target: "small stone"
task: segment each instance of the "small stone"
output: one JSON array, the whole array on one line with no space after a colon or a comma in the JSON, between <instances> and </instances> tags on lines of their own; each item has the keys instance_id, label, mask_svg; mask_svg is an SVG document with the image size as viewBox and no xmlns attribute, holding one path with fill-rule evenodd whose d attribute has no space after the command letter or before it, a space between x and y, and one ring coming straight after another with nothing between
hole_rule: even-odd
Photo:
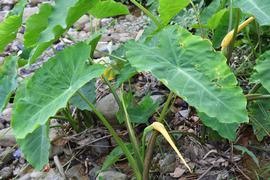
<instances>
[{"instance_id":1,"label":"small stone","mask_svg":"<svg viewBox=\"0 0 270 180\"><path fill-rule=\"evenodd\" d=\"M71 179L80 180L88 180L88 177L85 175L83 166L81 164L77 164L79 165L76 165L72 167L66 171L66 176Z\"/></svg>"},{"instance_id":2,"label":"small stone","mask_svg":"<svg viewBox=\"0 0 270 180\"><path fill-rule=\"evenodd\" d=\"M99 174L96 178L96 180L102 179L105 180L126 180L128 179L127 175L124 174L116 171L106 171L99 173Z\"/></svg>"},{"instance_id":3,"label":"small stone","mask_svg":"<svg viewBox=\"0 0 270 180\"><path fill-rule=\"evenodd\" d=\"M179 111L179 114L183 117L187 119L188 118L190 113L190 109L188 108L189 109Z\"/></svg>"},{"instance_id":4,"label":"small stone","mask_svg":"<svg viewBox=\"0 0 270 180\"><path fill-rule=\"evenodd\" d=\"M1 169L0 172L0 179L7 179L11 177L12 175L12 171L13 173L12 168L8 167L5 167Z\"/></svg>"},{"instance_id":5,"label":"small stone","mask_svg":"<svg viewBox=\"0 0 270 180\"><path fill-rule=\"evenodd\" d=\"M176 167L176 158L174 154L169 154L165 155L165 158L160 160L159 162L160 170L162 174L169 173L174 171Z\"/></svg>"},{"instance_id":6,"label":"small stone","mask_svg":"<svg viewBox=\"0 0 270 180\"><path fill-rule=\"evenodd\" d=\"M3 118L6 122L10 122L11 118L11 116L12 108L6 108L2 113L0 118Z\"/></svg>"},{"instance_id":7,"label":"small stone","mask_svg":"<svg viewBox=\"0 0 270 180\"><path fill-rule=\"evenodd\" d=\"M90 16L84 15L74 24L74 26L77 30L81 30L84 29L84 28L86 24L86 23L90 22L89 17Z\"/></svg>"},{"instance_id":8,"label":"small stone","mask_svg":"<svg viewBox=\"0 0 270 180\"><path fill-rule=\"evenodd\" d=\"M173 173L170 173L170 177L171 176L174 178L178 178L182 176L185 172L186 170L179 167L176 167L176 168Z\"/></svg>"},{"instance_id":9,"label":"small stone","mask_svg":"<svg viewBox=\"0 0 270 180\"><path fill-rule=\"evenodd\" d=\"M8 147L13 146L16 144L15 136L14 138L13 132L11 128L7 128L0 130L0 146L6 146L4 147L10 146Z\"/></svg>"},{"instance_id":10,"label":"small stone","mask_svg":"<svg viewBox=\"0 0 270 180\"><path fill-rule=\"evenodd\" d=\"M26 20L31 16L34 14L38 13L39 9L38 7L27 7L24 9L23 18L24 22Z\"/></svg>"},{"instance_id":11,"label":"small stone","mask_svg":"<svg viewBox=\"0 0 270 180\"><path fill-rule=\"evenodd\" d=\"M105 117L107 119L112 123L115 124L117 123L116 118L116 114L119 110L119 107L112 93L111 93L104 97L96 103L96 107L98 111L102 113Z\"/></svg>"},{"instance_id":12,"label":"small stone","mask_svg":"<svg viewBox=\"0 0 270 180\"><path fill-rule=\"evenodd\" d=\"M97 176L99 171L100 171L101 168L100 167L95 165L89 172L89 179L92 180L96 179Z\"/></svg>"}]
</instances>

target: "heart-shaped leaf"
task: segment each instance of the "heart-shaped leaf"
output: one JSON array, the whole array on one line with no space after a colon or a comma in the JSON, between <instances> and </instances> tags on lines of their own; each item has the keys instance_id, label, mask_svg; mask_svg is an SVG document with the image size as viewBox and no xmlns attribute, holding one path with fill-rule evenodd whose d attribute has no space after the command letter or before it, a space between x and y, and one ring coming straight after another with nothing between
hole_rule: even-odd
<instances>
[{"instance_id":1,"label":"heart-shaped leaf","mask_svg":"<svg viewBox=\"0 0 270 180\"><path fill-rule=\"evenodd\" d=\"M15 102L12 115L12 125L14 132L16 138L21 139L25 138L27 134L32 133L37 128L45 124L50 116L53 116L60 108L64 108L69 100L75 92L92 79L99 76L103 73L104 69L101 65L87 65L86 62L90 53L90 47L83 43L79 43L60 52L54 57L50 59L38 70L35 73L26 83L25 87L18 88L15 98Z\"/></svg>"},{"instance_id":2,"label":"heart-shaped leaf","mask_svg":"<svg viewBox=\"0 0 270 180\"><path fill-rule=\"evenodd\" d=\"M140 72L144 71L152 73L155 77L161 81L172 91L185 100L191 105L197 108L199 112L205 113L208 116L219 121L221 123L235 123L248 122L248 117L246 109L246 100L242 92L241 88L237 86L237 81L230 69L226 63L226 59L221 53L214 51L209 41L201 39L199 36L194 36L186 30L182 28L174 26L170 26L165 28L154 36L148 43L131 42L127 44L127 57L132 66L133 66Z\"/></svg>"}]
</instances>

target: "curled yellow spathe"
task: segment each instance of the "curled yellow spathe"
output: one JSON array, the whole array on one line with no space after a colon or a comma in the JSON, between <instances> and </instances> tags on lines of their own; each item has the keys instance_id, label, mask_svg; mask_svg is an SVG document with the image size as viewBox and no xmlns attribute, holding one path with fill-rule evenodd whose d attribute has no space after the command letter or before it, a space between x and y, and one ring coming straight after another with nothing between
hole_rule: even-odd
<instances>
[{"instance_id":1,"label":"curled yellow spathe","mask_svg":"<svg viewBox=\"0 0 270 180\"><path fill-rule=\"evenodd\" d=\"M233 30L229 32L224 38L221 44L221 49L223 50L228 47L231 42L233 38L234 30ZM251 23L255 18L256 17L251 17L249 18L241 24L238 27L237 33L238 33Z\"/></svg>"},{"instance_id":2,"label":"curled yellow spathe","mask_svg":"<svg viewBox=\"0 0 270 180\"><path fill-rule=\"evenodd\" d=\"M175 151L181 160L191 173L192 173L192 171L188 164L187 164L185 160L181 154L172 140L169 134L162 123L158 122L155 122L150 125L154 128L152 129L154 129L162 134L164 137Z\"/></svg>"}]
</instances>

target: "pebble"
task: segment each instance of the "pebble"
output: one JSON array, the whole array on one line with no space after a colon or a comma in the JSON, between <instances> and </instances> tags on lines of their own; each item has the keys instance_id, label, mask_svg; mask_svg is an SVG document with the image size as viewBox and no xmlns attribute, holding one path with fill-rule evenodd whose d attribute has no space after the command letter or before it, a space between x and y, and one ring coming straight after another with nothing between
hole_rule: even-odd
<instances>
[{"instance_id":1,"label":"pebble","mask_svg":"<svg viewBox=\"0 0 270 180\"><path fill-rule=\"evenodd\" d=\"M164 156L166 157L165 158L160 160L159 163L160 170L162 174L173 172L174 172L174 171L176 167L176 158L174 154L168 154Z\"/></svg>"},{"instance_id":2,"label":"pebble","mask_svg":"<svg viewBox=\"0 0 270 180\"><path fill-rule=\"evenodd\" d=\"M0 172L0 179L7 179L11 177L12 175L12 171L13 173L12 168L8 167L5 167L1 169Z\"/></svg>"},{"instance_id":3,"label":"pebble","mask_svg":"<svg viewBox=\"0 0 270 180\"><path fill-rule=\"evenodd\" d=\"M104 97L100 100L96 102L96 107L98 111L102 113L105 117L107 119L113 124L115 124L117 123L116 118L116 114L119 110L119 107L112 93L111 93Z\"/></svg>"},{"instance_id":4,"label":"pebble","mask_svg":"<svg viewBox=\"0 0 270 180\"><path fill-rule=\"evenodd\" d=\"M14 137L12 129L8 128L6 128L1 130L0 131L0 146L5 146L5 147L9 146L10 147L15 145L16 143L15 137Z\"/></svg>"},{"instance_id":5,"label":"pebble","mask_svg":"<svg viewBox=\"0 0 270 180\"><path fill-rule=\"evenodd\" d=\"M106 171L99 173L99 174L96 178L96 180L102 179L105 180L126 180L128 179L127 175L124 174L116 171Z\"/></svg>"},{"instance_id":6,"label":"pebble","mask_svg":"<svg viewBox=\"0 0 270 180\"><path fill-rule=\"evenodd\" d=\"M39 8L37 7L26 7L24 10L23 17L24 22L26 19L27 19L31 16L39 11Z\"/></svg>"}]
</instances>

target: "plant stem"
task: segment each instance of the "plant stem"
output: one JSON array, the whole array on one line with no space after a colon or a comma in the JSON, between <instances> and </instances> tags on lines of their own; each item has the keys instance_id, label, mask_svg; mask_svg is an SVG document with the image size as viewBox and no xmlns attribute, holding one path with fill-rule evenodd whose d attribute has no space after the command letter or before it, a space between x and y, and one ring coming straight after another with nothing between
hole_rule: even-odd
<instances>
[{"instance_id":1,"label":"plant stem","mask_svg":"<svg viewBox=\"0 0 270 180\"><path fill-rule=\"evenodd\" d=\"M78 124L73 118L70 113L68 109L66 107L63 111L64 115L66 116L66 120L70 123L73 129L77 132L79 131Z\"/></svg>"},{"instance_id":2,"label":"plant stem","mask_svg":"<svg viewBox=\"0 0 270 180\"><path fill-rule=\"evenodd\" d=\"M229 46L228 47L227 60L227 64L229 64L232 54L234 47L234 45L238 31L238 27L240 22L240 10L238 9L236 13L237 13L236 19L236 23L234 28L233 37L231 42Z\"/></svg>"},{"instance_id":3,"label":"plant stem","mask_svg":"<svg viewBox=\"0 0 270 180\"><path fill-rule=\"evenodd\" d=\"M254 94L249 94L245 95L248 101L257 100L266 99L270 99L270 95L266 94L268 95Z\"/></svg>"},{"instance_id":4,"label":"plant stem","mask_svg":"<svg viewBox=\"0 0 270 180\"><path fill-rule=\"evenodd\" d=\"M193 10L194 9L197 20L200 27L201 35L202 38L205 38L204 28L203 28L200 18L198 11L195 5L192 0L190 0L190 2L192 6Z\"/></svg>"},{"instance_id":5,"label":"plant stem","mask_svg":"<svg viewBox=\"0 0 270 180\"><path fill-rule=\"evenodd\" d=\"M135 0L130 0L132 3L140 9L153 21L159 28L163 26L162 25L156 17L148 10Z\"/></svg>"},{"instance_id":6,"label":"plant stem","mask_svg":"<svg viewBox=\"0 0 270 180\"><path fill-rule=\"evenodd\" d=\"M154 148L157 136L158 136L158 132L156 131L154 131L149 141L149 142L146 153L144 161L144 165L143 178L144 180L148 180L149 178L149 171L152 158ZM161 113L160 118L159 116L158 122L162 123L164 119L169 106L171 99L172 101L173 96L173 92L170 92L170 93L166 101Z\"/></svg>"},{"instance_id":7,"label":"plant stem","mask_svg":"<svg viewBox=\"0 0 270 180\"><path fill-rule=\"evenodd\" d=\"M100 51L96 49L94 50L96 51L107 56L109 56L124 62L127 62L127 60L122 58L118 56L113 55L105 52Z\"/></svg>"},{"instance_id":8,"label":"plant stem","mask_svg":"<svg viewBox=\"0 0 270 180\"><path fill-rule=\"evenodd\" d=\"M80 96L88 105L102 122L107 129L108 129L110 133L113 137L118 145L119 145L126 156L134 172L136 177L138 180L142 180L142 176L138 167L135 160L134 159L131 153L126 146L122 140L118 135L116 132L105 117L98 111L96 109L92 103L80 92L79 91L77 92Z\"/></svg>"},{"instance_id":9,"label":"plant stem","mask_svg":"<svg viewBox=\"0 0 270 180\"><path fill-rule=\"evenodd\" d=\"M107 85L109 86L109 88L113 95L119 107L121 114L122 112L125 116L125 122L129 135L131 143L133 147L136 158L136 161L139 167L141 174L143 171L143 162L140 154L138 142L136 138L135 133L131 124L127 111L123 98L122 96L122 102L116 92L116 91L112 86L110 82L108 81L106 77L102 76L102 77Z\"/></svg>"},{"instance_id":10,"label":"plant stem","mask_svg":"<svg viewBox=\"0 0 270 180\"><path fill-rule=\"evenodd\" d=\"M129 117L124 100L123 101L123 96L122 99L122 104L125 116L125 121L128 131L130 139L131 142L133 147L136 159L136 161L139 167L141 173L143 173L143 162L142 157L140 153L139 146L137 139L135 135L135 133L131 124Z\"/></svg>"},{"instance_id":11,"label":"plant stem","mask_svg":"<svg viewBox=\"0 0 270 180\"><path fill-rule=\"evenodd\" d=\"M251 94L256 93L258 89L262 86L261 83L256 83L258 84L255 84L249 92L249 94Z\"/></svg>"}]
</instances>

